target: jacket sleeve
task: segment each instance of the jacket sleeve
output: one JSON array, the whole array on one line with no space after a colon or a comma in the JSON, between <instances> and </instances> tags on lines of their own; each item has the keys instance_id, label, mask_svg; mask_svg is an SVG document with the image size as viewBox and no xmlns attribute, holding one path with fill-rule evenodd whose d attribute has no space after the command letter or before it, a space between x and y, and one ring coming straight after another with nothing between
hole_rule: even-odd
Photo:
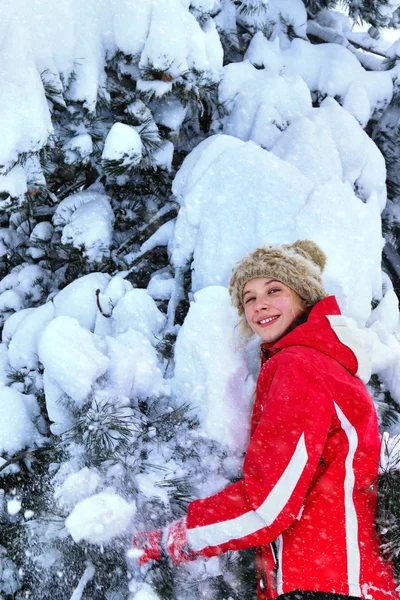
<instances>
[{"instance_id":1,"label":"jacket sleeve","mask_svg":"<svg viewBox=\"0 0 400 600\"><path fill-rule=\"evenodd\" d=\"M318 465L331 423L333 412L333 400L327 384L306 358L301 355L301 350L289 349L282 351L265 365L260 374L257 387L257 395L261 395L262 414L250 440L243 467L243 478L215 495L193 502L189 505L187 522L189 543L196 552L207 557L219 554L228 550L238 550L269 543L274 540L297 519Z\"/></svg>"}]
</instances>

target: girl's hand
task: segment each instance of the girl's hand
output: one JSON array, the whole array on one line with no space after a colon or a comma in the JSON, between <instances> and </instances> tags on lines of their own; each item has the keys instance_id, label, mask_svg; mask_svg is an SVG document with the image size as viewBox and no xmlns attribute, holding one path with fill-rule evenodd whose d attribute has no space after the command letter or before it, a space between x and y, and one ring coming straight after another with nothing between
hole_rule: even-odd
<instances>
[{"instance_id":1,"label":"girl's hand","mask_svg":"<svg viewBox=\"0 0 400 600\"><path fill-rule=\"evenodd\" d=\"M187 536L186 521L186 517L183 517L163 530L159 529L151 531L140 532L133 537L133 547L142 551L142 553L137 559L139 566L143 566L151 560L160 560L164 557L170 558L174 563L178 565L188 561L196 560L197 555L190 547Z\"/></svg>"},{"instance_id":2,"label":"girl's hand","mask_svg":"<svg viewBox=\"0 0 400 600\"><path fill-rule=\"evenodd\" d=\"M156 530L141 532L135 535L132 541L133 547L142 551L142 554L136 558L139 566L143 566L151 560L161 560L162 556L161 546L162 532L161 528Z\"/></svg>"}]
</instances>

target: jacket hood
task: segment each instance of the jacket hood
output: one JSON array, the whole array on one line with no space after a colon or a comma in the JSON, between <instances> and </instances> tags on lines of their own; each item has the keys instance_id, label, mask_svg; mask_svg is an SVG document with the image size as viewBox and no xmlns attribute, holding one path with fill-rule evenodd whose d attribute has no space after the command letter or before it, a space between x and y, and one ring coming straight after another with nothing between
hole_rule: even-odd
<instances>
[{"instance_id":1,"label":"jacket hood","mask_svg":"<svg viewBox=\"0 0 400 600\"><path fill-rule=\"evenodd\" d=\"M261 344L261 347L266 354L271 356L280 350L292 346L304 346L315 349L337 361L352 374L357 376L366 383L371 375L371 369L370 360L363 346L360 330L352 319L341 315L335 296L330 296L316 303L310 312L306 321L296 327L273 344Z\"/></svg>"}]
</instances>

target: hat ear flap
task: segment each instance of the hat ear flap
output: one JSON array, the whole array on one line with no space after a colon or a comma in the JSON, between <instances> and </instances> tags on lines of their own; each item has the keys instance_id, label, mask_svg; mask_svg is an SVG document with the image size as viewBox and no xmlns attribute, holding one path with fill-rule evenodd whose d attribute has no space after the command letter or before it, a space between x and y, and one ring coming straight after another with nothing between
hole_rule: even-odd
<instances>
[{"instance_id":1,"label":"hat ear flap","mask_svg":"<svg viewBox=\"0 0 400 600\"><path fill-rule=\"evenodd\" d=\"M239 332L242 338L249 339L254 335L253 331L248 324L248 323L244 315L242 315L238 325Z\"/></svg>"}]
</instances>

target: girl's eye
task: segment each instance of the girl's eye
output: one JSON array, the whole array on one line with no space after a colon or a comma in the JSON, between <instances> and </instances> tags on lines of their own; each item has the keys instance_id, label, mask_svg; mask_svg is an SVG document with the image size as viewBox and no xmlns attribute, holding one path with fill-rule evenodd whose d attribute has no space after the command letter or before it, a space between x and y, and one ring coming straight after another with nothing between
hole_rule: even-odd
<instances>
[{"instance_id":1,"label":"girl's eye","mask_svg":"<svg viewBox=\"0 0 400 600\"><path fill-rule=\"evenodd\" d=\"M280 288L271 288L268 292L268 293L272 293L279 292L280 290Z\"/></svg>"},{"instance_id":2,"label":"girl's eye","mask_svg":"<svg viewBox=\"0 0 400 600\"><path fill-rule=\"evenodd\" d=\"M253 298L255 297L249 297L245 302L245 304L247 304L255 299Z\"/></svg>"}]
</instances>

